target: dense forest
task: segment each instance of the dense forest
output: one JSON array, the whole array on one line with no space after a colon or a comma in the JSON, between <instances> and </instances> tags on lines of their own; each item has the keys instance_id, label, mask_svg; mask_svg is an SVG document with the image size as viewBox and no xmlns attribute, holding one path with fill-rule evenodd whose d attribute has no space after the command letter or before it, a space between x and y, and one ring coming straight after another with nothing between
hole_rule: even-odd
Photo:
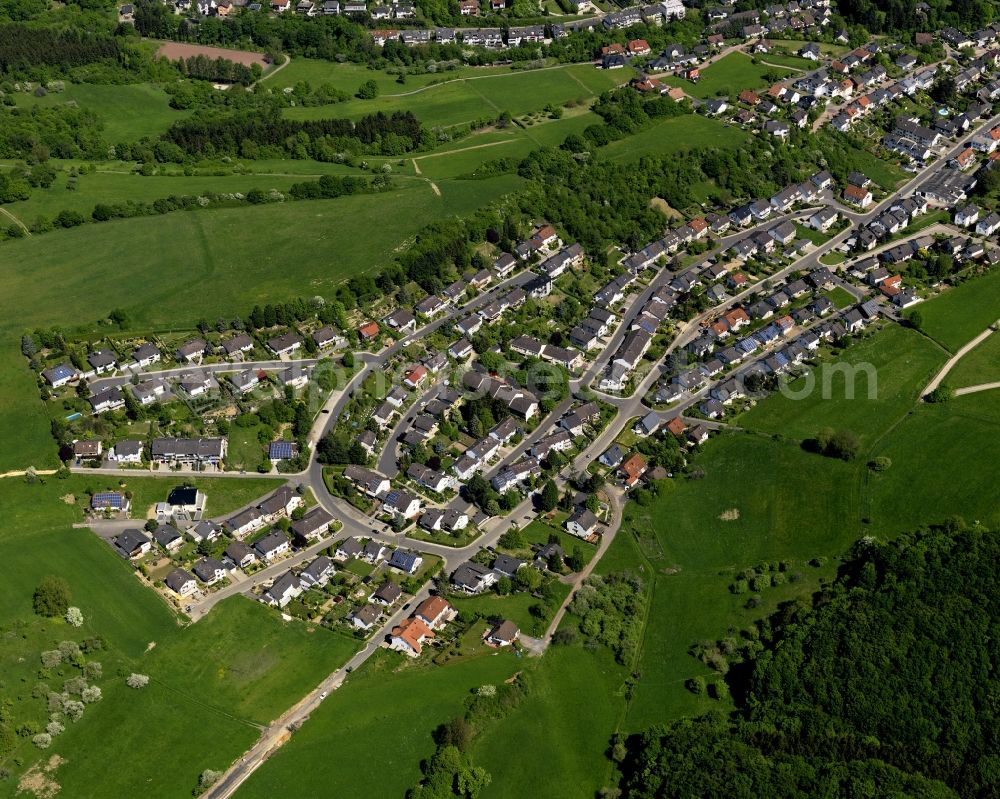
<instances>
[{"instance_id":1,"label":"dense forest","mask_svg":"<svg viewBox=\"0 0 1000 799\"><path fill-rule=\"evenodd\" d=\"M751 797L996 797L1000 788L1000 687L996 666L1000 659L1000 536L955 522L890 542L859 541L834 584L817 595L811 605L789 604L747 637L758 638L764 647L727 677L739 708L731 719L716 715L659 726L628 740L623 761L623 791L631 799L702 796Z\"/></svg>"},{"instance_id":2,"label":"dense forest","mask_svg":"<svg viewBox=\"0 0 1000 799\"><path fill-rule=\"evenodd\" d=\"M75 28L60 30L16 24L0 25L0 73L16 73L38 65L56 65L68 68L105 60L116 61L121 52L118 40L108 35L91 33Z\"/></svg>"}]
</instances>

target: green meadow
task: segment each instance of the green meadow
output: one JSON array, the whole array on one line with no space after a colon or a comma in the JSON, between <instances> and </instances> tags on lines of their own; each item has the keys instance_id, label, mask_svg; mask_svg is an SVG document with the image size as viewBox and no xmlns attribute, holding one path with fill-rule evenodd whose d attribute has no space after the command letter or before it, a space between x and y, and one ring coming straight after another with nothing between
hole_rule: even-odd
<instances>
[{"instance_id":1,"label":"green meadow","mask_svg":"<svg viewBox=\"0 0 1000 799\"><path fill-rule=\"evenodd\" d=\"M945 383L954 388L959 388L1000 381L1000 335L993 334L970 351L957 363L946 378Z\"/></svg>"},{"instance_id":2,"label":"green meadow","mask_svg":"<svg viewBox=\"0 0 1000 799\"><path fill-rule=\"evenodd\" d=\"M255 772L239 790L240 798L273 797L276 792L305 796L350 796L359 799L401 796L420 780L420 761L434 753L435 746L431 734L436 726L464 712L464 701L478 686L505 681L524 666L510 652L490 653L439 666L423 661L414 663L400 653L379 652L356 672L313 713L310 719L294 737Z\"/></svg>"},{"instance_id":3,"label":"green meadow","mask_svg":"<svg viewBox=\"0 0 1000 799\"><path fill-rule=\"evenodd\" d=\"M955 352L1000 319L1000 270L994 269L987 275L969 280L918 306L922 320L921 329L951 351Z\"/></svg>"},{"instance_id":4,"label":"green meadow","mask_svg":"<svg viewBox=\"0 0 1000 799\"><path fill-rule=\"evenodd\" d=\"M465 124L506 111L515 116L538 111L550 104L556 106L572 101L588 100L626 81L626 76L595 69L592 64L562 66L538 70L491 72L484 74L462 75L446 82L411 89L396 84L396 92L386 88L378 97L368 100L353 99L333 106L300 107L288 109L285 114L291 119L313 119L333 117L356 117L377 112L411 111L428 127Z\"/></svg>"},{"instance_id":5,"label":"green meadow","mask_svg":"<svg viewBox=\"0 0 1000 799\"><path fill-rule=\"evenodd\" d=\"M718 120L696 115L686 115L655 122L632 136L611 143L601 150L601 156L617 161L635 161L645 156L656 156L679 153L695 147L712 147L736 149L747 141L747 134L740 129Z\"/></svg>"},{"instance_id":6,"label":"green meadow","mask_svg":"<svg viewBox=\"0 0 1000 799\"><path fill-rule=\"evenodd\" d=\"M777 393L741 416L738 423L745 428L789 438L797 442L815 435L821 428L848 429L860 435L863 445L869 445L891 425L909 413L920 390L947 359L947 354L926 338L914 331L893 325L876 334L869 336L847 348L840 357L834 355L825 359L806 376L791 382L785 392Z\"/></svg>"}]
</instances>

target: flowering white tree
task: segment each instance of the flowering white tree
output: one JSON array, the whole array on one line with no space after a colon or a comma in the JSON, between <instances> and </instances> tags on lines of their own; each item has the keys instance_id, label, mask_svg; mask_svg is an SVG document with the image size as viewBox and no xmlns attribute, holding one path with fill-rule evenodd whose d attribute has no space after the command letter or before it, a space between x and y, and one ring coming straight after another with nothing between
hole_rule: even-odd
<instances>
[{"instance_id":1,"label":"flowering white tree","mask_svg":"<svg viewBox=\"0 0 1000 799\"><path fill-rule=\"evenodd\" d=\"M71 626L78 627L82 626L84 619L82 612L77 606L72 606L67 609L65 619Z\"/></svg>"},{"instance_id":2,"label":"flowering white tree","mask_svg":"<svg viewBox=\"0 0 1000 799\"><path fill-rule=\"evenodd\" d=\"M81 697L85 703L93 703L102 700L102 691L100 687L96 686L91 686L83 690Z\"/></svg>"},{"instance_id":3,"label":"flowering white tree","mask_svg":"<svg viewBox=\"0 0 1000 799\"><path fill-rule=\"evenodd\" d=\"M51 745L52 739L51 735L47 733L39 733L32 738L32 741L35 746L41 749L46 749Z\"/></svg>"},{"instance_id":4,"label":"flowering white tree","mask_svg":"<svg viewBox=\"0 0 1000 799\"><path fill-rule=\"evenodd\" d=\"M143 674L133 673L129 675L126 681L127 685L132 688L139 689L146 687L149 682L149 677Z\"/></svg>"}]
</instances>

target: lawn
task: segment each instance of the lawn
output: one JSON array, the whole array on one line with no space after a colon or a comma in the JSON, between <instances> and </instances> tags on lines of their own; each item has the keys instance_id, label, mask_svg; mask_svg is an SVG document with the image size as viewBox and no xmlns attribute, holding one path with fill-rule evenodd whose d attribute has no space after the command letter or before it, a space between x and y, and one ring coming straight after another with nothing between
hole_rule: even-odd
<instances>
[{"instance_id":1,"label":"lawn","mask_svg":"<svg viewBox=\"0 0 1000 799\"><path fill-rule=\"evenodd\" d=\"M291 107L285 115L293 119L314 119L334 117L357 117L377 112L411 111L428 127L459 125L498 115L505 110L515 117L542 110L548 104L559 106L571 101L590 100L602 92L624 83L628 76L595 69L590 63L527 71L492 71L472 76L461 75L444 83L413 88L396 85L395 90L387 89L373 100L354 99L331 106Z\"/></svg>"},{"instance_id":2,"label":"lawn","mask_svg":"<svg viewBox=\"0 0 1000 799\"><path fill-rule=\"evenodd\" d=\"M239 792L240 799L269 798L278 793L302 796L345 796L353 799L399 797L420 780L419 762L433 753L435 746L430 734L436 726L464 712L464 701L470 691L484 684L496 684L523 668L523 662L506 652L455 661L445 666L435 666L424 660L412 664L402 655L386 651L377 653L316 711L298 733L249 778ZM501 782L508 777L506 770L494 773L494 781Z\"/></svg>"},{"instance_id":3,"label":"lawn","mask_svg":"<svg viewBox=\"0 0 1000 799\"><path fill-rule=\"evenodd\" d=\"M191 484L206 494L205 516L216 517L230 513L273 491L285 483L285 479L271 478L227 478L223 476L209 476L191 477L178 475L170 477L144 477L125 472L121 477L76 475L72 478L73 484L88 489L115 488L123 482L126 488L133 492L133 515L142 518L148 508L157 502L164 501L172 487L183 484Z\"/></svg>"},{"instance_id":4,"label":"lawn","mask_svg":"<svg viewBox=\"0 0 1000 799\"><path fill-rule=\"evenodd\" d=\"M249 427L234 425L230 428L228 450L226 465L227 470L243 469L254 472L262 462L266 454L265 448L258 438L258 432L261 428L260 424Z\"/></svg>"},{"instance_id":5,"label":"lawn","mask_svg":"<svg viewBox=\"0 0 1000 799\"><path fill-rule=\"evenodd\" d=\"M543 633L551 620L550 616L537 620L529 609L541 601L527 592L519 592L504 597L491 592L477 596L455 596L452 601L455 607L464 612L481 614L484 618L501 617L515 622L521 631L528 635L537 637ZM553 603L553 608L557 608L569 593L570 587L562 583L557 583L553 586L556 597Z\"/></svg>"},{"instance_id":6,"label":"lawn","mask_svg":"<svg viewBox=\"0 0 1000 799\"><path fill-rule=\"evenodd\" d=\"M169 647L157 647L146 656L143 667L200 703L265 726L294 704L331 672L350 658L358 648L357 639L298 621L284 622L277 611L242 596L235 596L216 606L206 618L190 628Z\"/></svg>"},{"instance_id":7,"label":"lawn","mask_svg":"<svg viewBox=\"0 0 1000 799\"><path fill-rule=\"evenodd\" d=\"M600 151L601 156L618 161L634 161L646 156L668 155L682 152L695 147L714 147L736 149L746 142L747 136L742 130L721 121L697 115L685 115L666 119L653 123L632 136L611 143Z\"/></svg>"},{"instance_id":8,"label":"lawn","mask_svg":"<svg viewBox=\"0 0 1000 799\"><path fill-rule=\"evenodd\" d=\"M894 325L851 346L839 357L827 358L813 370L814 378L799 378L788 385L788 391L776 394L741 416L738 423L743 427L770 434L779 434L796 441L815 435L821 428L850 429L860 436L866 447L909 412L925 384L946 359L946 355L925 337L914 331ZM844 366L857 366L856 378L846 380ZM874 387L874 397L869 392L869 386ZM810 380L814 387L809 391Z\"/></svg>"},{"instance_id":9,"label":"lawn","mask_svg":"<svg viewBox=\"0 0 1000 799\"><path fill-rule=\"evenodd\" d=\"M840 287L836 287L823 295L833 303L837 309L842 309L850 306L856 303L856 299L851 293Z\"/></svg>"},{"instance_id":10,"label":"lawn","mask_svg":"<svg viewBox=\"0 0 1000 799\"><path fill-rule=\"evenodd\" d=\"M5 291L0 299L2 346L0 351L0 427L8 438L0 469L53 465L55 453L33 378L18 350L18 338L26 328L55 325L67 330L82 325L97 333L94 322L116 307L125 309L134 328L173 330L191 328L198 319L245 314L255 304L318 294L330 296L338 285L353 275L371 272L390 262L399 246L432 221L451 214L471 211L514 189L520 180L512 175L480 181L440 181L440 197L423 181L412 180L389 192L336 199L174 213L166 215L88 225L5 243ZM91 297L86 303L65 303L66 296Z\"/></svg>"},{"instance_id":11,"label":"lawn","mask_svg":"<svg viewBox=\"0 0 1000 799\"><path fill-rule=\"evenodd\" d=\"M817 62L794 55L787 55L782 53L770 52L757 57L758 62L764 66L769 66L786 67L796 71L808 71L817 68Z\"/></svg>"},{"instance_id":12,"label":"lawn","mask_svg":"<svg viewBox=\"0 0 1000 799\"><path fill-rule=\"evenodd\" d=\"M693 83L681 78L670 76L663 78L666 83L683 88L690 95L700 98L707 98L725 96L734 100L741 90L767 88L774 80L780 80L795 73L785 68L754 63L750 57L740 52L734 52L720 59L701 71L700 81Z\"/></svg>"},{"instance_id":13,"label":"lawn","mask_svg":"<svg viewBox=\"0 0 1000 799\"><path fill-rule=\"evenodd\" d=\"M0 593L0 623L26 620L38 640L48 643L99 635L108 643L94 658L104 665L103 700L87 708L82 720L70 725L43 757L57 754L67 759L54 775L65 796L88 797L144 795L153 799L168 799L189 793L203 768L224 768L257 738L256 720L264 721L293 703L349 655L354 643L319 630L310 634L302 624L285 624L268 608L238 597L218 605L201 623L186 628L155 593L139 584L130 567L90 531L70 527L79 517L79 508L61 499L77 489L78 477L29 484L13 479L0 480L0 502L6 515L0 537L0 557L5 566L5 590ZM32 591L44 575L64 577L70 587L71 601L84 614L85 626L74 630L60 620L40 621L31 612ZM135 760L126 768L108 769L123 741L127 739ZM150 685L140 692L124 686L124 676L134 671L150 675ZM27 769L42 755L26 741L15 752ZM8 670L1 693L23 690L8 681L14 677ZM1 765L19 776L23 768L9 758ZM26 686L38 679L33 668Z\"/></svg>"},{"instance_id":14,"label":"lawn","mask_svg":"<svg viewBox=\"0 0 1000 799\"><path fill-rule=\"evenodd\" d=\"M1000 318L1000 270L994 269L987 275L969 280L933 299L921 304L919 308L922 319L921 329L954 353Z\"/></svg>"},{"instance_id":15,"label":"lawn","mask_svg":"<svg viewBox=\"0 0 1000 799\"><path fill-rule=\"evenodd\" d=\"M174 122L185 118L192 112L175 110L169 107L169 97L162 89L151 84L98 85L67 83L64 92L52 92L41 98L28 94L18 93L13 95L18 107L54 106L73 101L82 108L95 112L102 123L104 139L110 144L135 141L145 136L155 136L166 130Z\"/></svg>"},{"instance_id":16,"label":"lawn","mask_svg":"<svg viewBox=\"0 0 1000 799\"><path fill-rule=\"evenodd\" d=\"M815 245L820 245L828 241L833 235L815 229L810 226L796 222L794 225L796 229L796 234L799 239L804 239L810 241Z\"/></svg>"},{"instance_id":17,"label":"lawn","mask_svg":"<svg viewBox=\"0 0 1000 799\"><path fill-rule=\"evenodd\" d=\"M946 378L945 382L950 386L958 388L993 382L1000 381L1000 335L993 334L970 351L959 361Z\"/></svg>"}]
</instances>

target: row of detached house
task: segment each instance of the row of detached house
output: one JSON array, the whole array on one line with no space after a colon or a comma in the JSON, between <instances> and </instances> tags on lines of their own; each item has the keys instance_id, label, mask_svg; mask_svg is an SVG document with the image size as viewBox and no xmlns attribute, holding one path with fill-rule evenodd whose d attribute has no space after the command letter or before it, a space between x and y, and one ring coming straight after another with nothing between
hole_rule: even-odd
<instances>
[{"instance_id":1,"label":"row of detached house","mask_svg":"<svg viewBox=\"0 0 1000 799\"><path fill-rule=\"evenodd\" d=\"M662 25L668 20L685 17L685 9L680 0L665 0L659 3L622 9L597 18L565 23L543 24L520 26L452 28L446 27L402 29L376 29L371 32L375 45L382 46L391 41L410 46L434 43L445 45L460 43L466 46L497 50L531 44L539 44L594 29L623 29L642 24ZM321 7L310 0L299 0L295 10L306 15L349 13L354 14L366 14L373 20L410 19L416 16L412 6L407 3L392 5L378 5L368 8L363 4L328 0ZM463 16L474 16L472 6L459 4ZM504 9L504 0L490 0L494 11ZM291 0L279 0L281 11L291 7ZM478 10L478 1L474 5Z\"/></svg>"}]
</instances>

